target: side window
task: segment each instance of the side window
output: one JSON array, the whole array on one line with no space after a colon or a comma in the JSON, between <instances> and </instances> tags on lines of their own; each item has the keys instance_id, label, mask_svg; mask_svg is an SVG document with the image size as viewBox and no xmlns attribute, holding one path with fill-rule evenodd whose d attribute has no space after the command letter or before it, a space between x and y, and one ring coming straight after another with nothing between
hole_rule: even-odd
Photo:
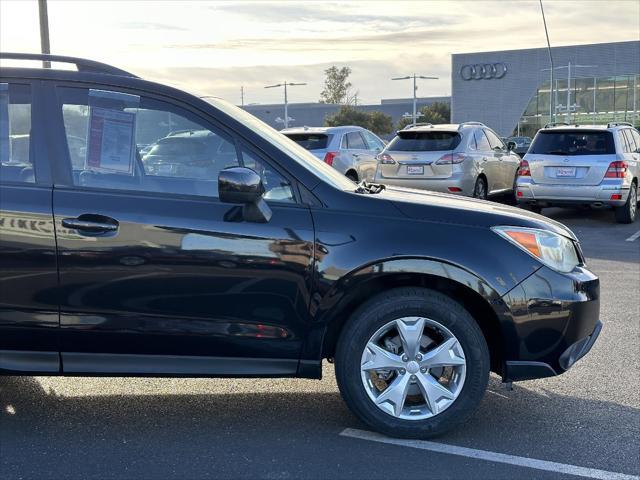
<instances>
[{"instance_id":1,"label":"side window","mask_svg":"<svg viewBox=\"0 0 640 480\"><path fill-rule=\"evenodd\" d=\"M626 138L627 144L628 147L627 150L628 153L632 153L636 152L637 148L632 134L632 130L630 129L625 129L621 131Z\"/></svg>"},{"instance_id":2,"label":"side window","mask_svg":"<svg viewBox=\"0 0 640 480\"><path fill-rule=\"evenodd\" d=\"M343 150L347 149L349 148L348 144L347 135L345 134L343 134L341 140L340 149Z\"/></svg>"},{"instance_id":3,"label":"side window","mask_svg":"<svg viewBox=\"0 0 640 480\"><path fill-rule=\"evenodd\" d=\"M469 148L472 150L478 150L478 144L477 146L476 136L477 132L475 132L470 138L468 144Z\"/></svg>"},{"instance_id":4,"label":"side window","mask_svg":"<svg viewBox=\"0 0 640 480\"><path fill-rule=\"evenodd\" d=\"M483 129L477 129L474 134L475 139L478 152L479 151L488 151L492 149L492 148Z\"/></svg>"},{"instance_id":5,"label":"side window","mask_svg":"<svg viewBox=\"0 0 640 480\"><path fill-rule=\"evenodd\" d=\"M640 134L637 130L633 129L631 130L630 131L632 136L635 142L636 149L635 151L636 153L640 153Z\"/></svg>"},{"instance_id":6,"label":"side window","mask_svg":"<svg viewBox=\"0 0 640 480\"><path fill-rule=\"evenodd\" d=\"M505 146L501 139L493 132L490 130L483 130L486 135L488 139L491 149L500 149L504 150Z\"/></svg>"},{"instance_id":7,"label":"side window","mask_svg":"<svg viewBox=\"0 0 640 480\"><path fill-rule=\"evenodd\" d=\"M618 136L619 140L622 150L622 152L626 153L630 152L629 144L626 135L624 134L624 130L619 130L618 132Z\"/></svg>"},{"instance_id":8,"label":"side window","mask_svg":"<svg viewBox=\"0 0 640 480\"><path fill-rule=\"evenodd\" d=\"M275 201L291 203L295 203L295 198L292 187L290 182L260 157L253 154L244 146L241 149L241 165L245 167L253 170L260 175L266 191L264 197L266 201Z\"/></svg>"},{"instance_id":9,"label":"side window","mask_svg":"<svg viewBox=\"0 0 640 480\"><path fill-rule=\"evenodd\" d=\"M384 147L384 145L381 140L378 139L375 135L368 131L364 131L362 132L365 138L369 150L379 150L381 151Z\"/></svg>"},{"instance_id":10,"label":"side window","mask_svg":"<svg viewBox=\"0 0 640 480\"><path fill-rule=\"evenodd\" d=\"M346 134L347 140L348 149L366 150L367 148L366 144L365 144L364 140L360 134L360 132L350 132Z\"/></svg>"},{"instance_id":11,"label":"side window","mask_svg":"<svg viewBox=\"0 0 640 480\"><path fill-rule=\"evenodd\" d=\"M35 175L33 165L31 142L32 142L31 129L31 93L29 85L0 83L0 182L35 183Z\"/></svg>"}]
</instances>

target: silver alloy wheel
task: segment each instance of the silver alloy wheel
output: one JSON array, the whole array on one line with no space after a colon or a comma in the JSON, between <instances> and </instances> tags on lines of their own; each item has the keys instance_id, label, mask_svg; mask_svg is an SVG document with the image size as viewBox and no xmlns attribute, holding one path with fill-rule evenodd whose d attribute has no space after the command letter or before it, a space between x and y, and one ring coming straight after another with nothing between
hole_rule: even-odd
<instances>
[{"instance_id":1,"label":"silver alloy wheel","mask_svg":"<svg viewBox=\"0 0 640 480\"><path fill-rule=\"evenodd\" d=\"M633 188L634 186L632 183L632 187L630 191L629 208L629 215L631 219L631 221L635 220L635 218L637 211L637 192L638 188Z\"/></svg>"},{"instance_id":2,"label":"silver alloy wheel","mask_svg":"<svg viewBox=\"0 0 640 480\"><path fill-rule=\"evenodd\" d=\"M461 345L453 333L441 324L431 319L420 317L403 317L389 322L375 332L368 341L361 358L361 379L368 396L378 408L394 417L407 420L423 420L441 413L452 405L462 390L466 375L466 359Z\"/></svg>"},{"instance_id":3,"label":"silver alloy wheel","mask_svg":"<svg viewBox=\"0 0 640 480\"><path fill-rule=\"evenodd\" d=\"M485 183L482 179L478 178L476 182L474 189L473 196L476 198L482 199L486 199L487 194L486 193L486 188Z\"/></svg>"}]
</instances>

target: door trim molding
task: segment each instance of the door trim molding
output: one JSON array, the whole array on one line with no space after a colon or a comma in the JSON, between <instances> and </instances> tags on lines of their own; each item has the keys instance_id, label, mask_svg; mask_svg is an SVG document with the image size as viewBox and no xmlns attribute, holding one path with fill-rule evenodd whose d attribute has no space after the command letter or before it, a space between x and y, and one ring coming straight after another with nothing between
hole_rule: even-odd
<instances>
[{"instance_id":1,"label":"door trim molding","mask_svg":"<svg viewBox=\"0 0 640 480\"><path fill-rule=\"evenodd\" d=\"M60 373L60 360L58 351L32 351L10 350L0 350L0 373L16 372L45 373Z\"/></svg>"},{"instance_id":2,"label":"door trim molding","mask_svg":"<svg viewBox=\"0 0 640 480\"><path fill-rule=\"evenodd\" d=\"M186 376L295 376L298 366L298 359L243 358L237 357L184 356L178 355L151 355L92 353L61 352L63 374L121 374L127 376L157 376L161 377Z\"/></svg>"}]
</instances>

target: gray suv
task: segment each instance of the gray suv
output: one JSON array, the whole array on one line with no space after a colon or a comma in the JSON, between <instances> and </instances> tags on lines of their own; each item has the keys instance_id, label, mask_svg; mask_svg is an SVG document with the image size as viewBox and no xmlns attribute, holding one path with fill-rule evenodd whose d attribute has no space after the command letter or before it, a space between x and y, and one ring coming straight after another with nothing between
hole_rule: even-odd
<instances>
[{"instance_id":1,"label":"gray suv","mask_svg":"<svg viewBox=\"0 0 640 480\"><path fill-rule=\"evenodd\" d=\"M480 122L467 122L459 124L447 124L437 125L425 124L407 127L399 132L378 157L379 165L375 180L378 183L443 192L482 198L486 198L490 195L509 193L513 191L520 157L513 152L514 143L506 144L489 128Z\"/></svg>"},{"instance_id":2,"label":"gray suv","mask_svg":"<svg viewBox=\"0 0 640 480\"><path fill-rule=\"evenodd\" d=\"M340 126L338 127L297 127L280 130L282 133L328 164L332 166L353 181L358 182L362 180L373 181L377 165L376 155L381 152L385 145L383 141L370 131L358 126Z\"/></svg>"},{"instance_id":3,"label":"gray suv","mask_svg":"<svg viewBox=\"0 0 640 480\"><path fill-rule=\"evenodd\" d=\"M597 206L613 206L616 220L621 223L632 223L637 217L638 186L640 157L640 133L629 124L619 122L601 126L549 125L539 131L521 164L517 182L517 201L539 212L541 208L556 205L579 204Z\"/></svg>"}]
</instances>

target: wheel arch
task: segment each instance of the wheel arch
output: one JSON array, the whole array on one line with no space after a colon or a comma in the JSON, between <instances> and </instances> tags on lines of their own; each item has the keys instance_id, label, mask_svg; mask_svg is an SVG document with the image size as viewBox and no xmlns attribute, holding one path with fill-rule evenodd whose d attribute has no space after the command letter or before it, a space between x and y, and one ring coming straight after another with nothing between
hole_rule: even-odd
<instances>
[{"instance_id":1,"label":"wheel arch","mask_svg":"<svg viewBox=\"0 0 640 480\"><path fill-rule=\"evenodd\" d=\"M340 300L331 302L331 306L321 305L318 310L323 311L321 322L324 326L321 342L321 358L333 358L338 339L344 326L353 313L365 302L376 295L393 288L412 286L431 289L446 294L463 305L475 319L482 331L490 351L492 371L502 375L504 352L503 344L504 338L500 318L507 308L498 293L486 282L458 266L438 261L422 259L404 259L383 262L359 269L340 281L325 298L330 299L340 295Z\"/></svg>"}]
</instances>

